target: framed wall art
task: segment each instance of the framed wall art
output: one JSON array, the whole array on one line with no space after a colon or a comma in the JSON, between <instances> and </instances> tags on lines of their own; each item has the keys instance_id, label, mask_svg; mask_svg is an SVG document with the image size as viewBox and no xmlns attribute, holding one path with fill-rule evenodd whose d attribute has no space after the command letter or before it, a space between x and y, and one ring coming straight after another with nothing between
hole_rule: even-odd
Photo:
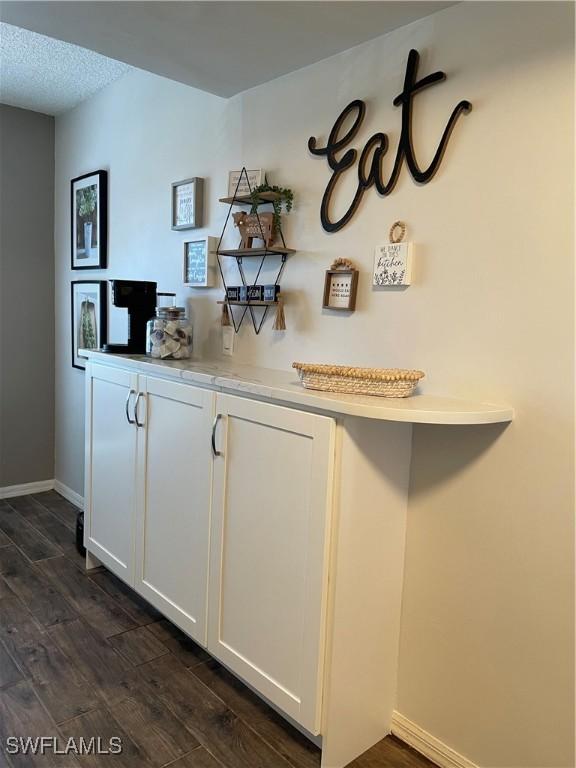
<instances>
[{"instance_id":1,"label":"framed wall art","mask_svg":"<svg viewBox=\"0 0 576 768\"><path fill-rule=\"evenodd\" d=\"M108 189L108 174L103 169L84 175L71 180L71 266L72 270L87 269L105 269L107 265L107 251L108 207L107 203Z\"/></svg>"},{"instance_id":2,"label":"framed wall art","mask_svg":"<svg viewBox=\"0 0 576 768\"><path fill-rule=\"evenodd\" d=\"M79 369L85 369L86 358L78 352L82 349L100 349L107 340L107 280L83 281L78 280L71 283L71 324L72 346L72 366Z\"/></svg>"},{"instance_id":3,"label":"framed wall art","mask_svg":"<svg viewBox=\"0 0 576 768\"><path fill-rule=\"evenodd\" d=\"M183 230L197 228L201 227L203 223L203 178L195 177L172 183L172 220L171 225L173 230Z\"/></svg>"},{"instance_id":4,"label":"framed wall art","mask_svg":"<svg viewBox=\"0 0 576 768\"><path fill-rule=\"evenodd\" d=\"M373 285L381 287L390 286L406 286L411 284L412 276L412 243L404 242L406 243L390 243L379 246L375 249L374 266Z\"/></svg>"},{"instance_id":5,"label":"framed wall art","mask_svg":"<svg viewBox=\"0 0 576 768\"><path fill-rule=\"evenodd\" d=\"M350 260L340 258L335 260L330 269L326 273L323 300L323 308L328 309L348 311L350 312L355 310L358 279L358 270L356 270Z\"/></svg>"},{"instance_id":6,"label":"framed wall art","mask_svg":"<svg viewBox=\"0 0 576 768\"><path fill-rule=\"evenodd\" d=\"M265 171L261 169L255 169L251 170L229 171L228 193L228 197L249 195L251 191L265 182Z\"/></svg>"},{"instance_id":7,"label":"framed wall art","mask_svg":"<svg viewBox=\"0 0 576 768\"><path fill-rule=\"evenodd\" d=\"M216 259L217 239L214 237L206 237L184 242L184 256L183 279L184 285L188 287L212 287L215 285L216 273Z\"/></svg>"},{"instance_id":8,"label":"framed wall art","mask_svg":"<svg viewBox=\"0 0 576 768\"><path fill-rule=\"evenodd\" d=\"M407 286L411 284L412 278L412 266L413 246L412 242L402 242L406 232L405 222L397 221L392 226L389 234L390 242L376 247L374 257L373 285L379 287Z\"/></svg>"}]
</instances>

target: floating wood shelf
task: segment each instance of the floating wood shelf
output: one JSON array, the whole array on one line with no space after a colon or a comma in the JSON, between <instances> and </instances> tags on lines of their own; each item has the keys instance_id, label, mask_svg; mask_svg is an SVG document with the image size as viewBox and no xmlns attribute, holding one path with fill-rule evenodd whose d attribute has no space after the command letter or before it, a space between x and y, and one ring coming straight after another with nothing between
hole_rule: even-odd
<instances>
[{"instance_id":1,"label":"floating wood shelf","mask_svg":"<svg viewBox=\"0 0 576 768\"><path fill-rule=\"evenodd\" d=\"M268 248L227 249L223 250L218 250L217 255L235 257L261 257L269 255L281 255L285 256L296 252L297 250L281 246L273 246Z\"/></svg>"},{"instance_id":2,"label":"floating wood shelf","mask_svg":"<svg viewBox=\"0 0 576 768\"><path fill-rule=\"evenodd\" d=\"M230 197L220 198L219 201L230 205L253 205L253 198L249 195L239 195L234 197ZM280 199L280 193L277 192L267 191L258 194L257 200L258 204L270 203L276 200Z\"/></svg>"},{"instance_id":3,"label":"floating wood shelf","mask_svg":"<svg viewBox=\"0 0 576 768\"><path fill-rule=\"evenodd\" d=\"M276 306L278 303L278 301L270 301L252 300L248 301L232 300L228 300L224 301L218 301L217 303L221 305L225 303L229 305L247 307L251 306L262 307Z\"/></svg>"}]
</instances>

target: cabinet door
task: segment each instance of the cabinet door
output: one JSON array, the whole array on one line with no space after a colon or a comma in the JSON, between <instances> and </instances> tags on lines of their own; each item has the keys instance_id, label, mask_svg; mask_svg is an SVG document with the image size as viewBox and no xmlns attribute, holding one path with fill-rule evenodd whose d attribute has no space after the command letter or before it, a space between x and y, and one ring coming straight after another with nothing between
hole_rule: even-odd
<instances>
[{"instance_id":1,"label":"cabinet door","mask_svg":"<svg viewBox=\"0 0 576 768\"><path fill-rule=\"evenodd\" d=\"M312 733L319 733L323 667L329 536L334 449L334 421L329 418L227 395L216 395L216 413L220 416L215 438L218 454L214 467L209 610L209 650L238 675Z\"/></svg>"},{"instance_id":2,"label":"cabinet door","mask_svg":"<svg viewBox=\"0 0 576 768\"><path fill-rule=\"evenodd\" d=\"M134 411L137 388L137 376L116 368L91 363L87 370L86 421L86 480L85 484L86 546L102 563L130 585L134 583L133 565L134 561L134 525L136 494L136 458L137 428L134 422Z\"/></svg>"},{"instance_id":3,"label":"cabinet door","mask_svg":"<svg viewBox=\"0 0 576 768\"><path fill-rule=\"evenodd\" d=\"M145 394L145 431L140 431L139 458L138 550L136 573L136 588L150 602L198 642L206 646L206 616L212 458L210 444L214 393L188 385L149 377L140 378L140 388Z\"/></svg>"}]
</instances>

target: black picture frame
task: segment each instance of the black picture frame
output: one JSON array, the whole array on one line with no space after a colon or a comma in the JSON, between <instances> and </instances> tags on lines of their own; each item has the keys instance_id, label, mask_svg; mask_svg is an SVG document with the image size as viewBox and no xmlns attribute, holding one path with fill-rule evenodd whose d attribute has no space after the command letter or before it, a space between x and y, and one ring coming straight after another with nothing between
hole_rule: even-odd
<instances>
[{"instance_id":1,"label":"black picture frame","mask_svg":"<svg viewBox=\"0 0 576 768\"><path fill-rule=\"evenodd\" d=\"M70 327L71 339L72 365L76 369L84 370L86 366L81 362L86 360L85 357L78 355L79 327L81 316L77 307L78 290L77 286L81 285L90 286L95 286L92 295L97 295L99 306L95 315L96 325L96 332L95 336L94 349L100 348L107 342L107 322L108 318L107 295L107 280L76 280L71 282L71 329Z\"/></svg>"},{"instance_id":2,"label":"black picture frame","mask_svg":"<svg viewBox=\"0 0 576 768\"><path fill-rule=\"evenodd\" d=\"M71 270L107 269L108 245L108 172L104 170L99 170L76 177L70 181L70 213L71 251ZM96 198L95 209L89 222L86 215L80 215L77 193L84 189L89 189L97 187L93 194ZM90 236L90 244L86 250L85 239ZM82 222L85 228L79 227ZM93 184L87 183L93 179ZM81 243L84 247L79 247Z\"/></svg>"}]
</instances>

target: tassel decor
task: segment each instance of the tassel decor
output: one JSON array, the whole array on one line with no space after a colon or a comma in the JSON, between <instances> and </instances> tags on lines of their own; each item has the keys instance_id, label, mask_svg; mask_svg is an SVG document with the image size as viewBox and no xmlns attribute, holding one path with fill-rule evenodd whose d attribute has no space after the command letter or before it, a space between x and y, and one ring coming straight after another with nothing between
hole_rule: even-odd
<instances>
[{"instance_id":1,"label":"tassel decor","mask_svg":"<svg viewBox=\"0 0 576 768\"><path fill-rule=\"evenodd\" d=\"M226 327L231 325L228 307L228 304L225 300L222 304L221 326Z\"/></svg>"},{"instance_id":2,"label":"tassel decor","mask_svg":"<svg viewBox=\"0 0 576 768\"><path fill-rule=\"evenodd\" d=\"M278 294L277 307L275 321L273 326L273 330L278 331L282 331L286 330L284 310L282 294Z\"/></svg>"}]
</instances>

